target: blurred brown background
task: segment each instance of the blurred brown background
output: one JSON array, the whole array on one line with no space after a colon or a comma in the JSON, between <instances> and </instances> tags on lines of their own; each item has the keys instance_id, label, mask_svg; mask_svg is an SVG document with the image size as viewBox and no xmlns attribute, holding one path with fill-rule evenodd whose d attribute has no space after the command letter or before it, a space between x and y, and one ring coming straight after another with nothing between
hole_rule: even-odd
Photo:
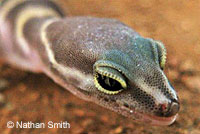
<instances>
[{"instance_id":1,"label":"blurred brown background","mask_svg":"<svg viewBox=\"0 0 200 134\"><path fill-rule=\"evenodd\" d=\"M76 134L200 134L200 67L200 0L126 0L59 0L60 4L70 16L90 16L111 18L115 18L123 22L133 28L143 36L161 40L166 46L168 54L167 67L165 71L171 82L174 86L179 95L181 103L181 109L178 118L174 124L170 126L161 127L135 123L134 121L117 114L92 103L86 102L74 96L56 84L44 75L40 74L34 74L18 70L4 64L0 64L0 112L0 133L3 134L59 134L63 133ZM19 121L45 122L52 121L56 122L67 121L71 124L71 129L15 129L8 129L5 124L10 120L14 122Z\"/></svg>"}]
</instances>

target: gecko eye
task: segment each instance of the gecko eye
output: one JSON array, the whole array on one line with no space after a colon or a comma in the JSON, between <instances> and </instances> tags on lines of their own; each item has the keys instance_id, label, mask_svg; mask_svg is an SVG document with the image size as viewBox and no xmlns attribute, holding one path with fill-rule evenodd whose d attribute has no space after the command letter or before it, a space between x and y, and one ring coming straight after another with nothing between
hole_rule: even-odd
<instances>
[{"instance_id":1,"label":"gecko eye","mask_svg":"<svg viewBox=\"0 0 200 134\"><path fill-rule=\"evenodd\" d=\"M120 92L124 89L126 89L127 85L125 79L121 73L116 70L109 67L98 67L98 69L96 69L95 75L94 77L95 85L97 88L99 90L105 93L110 94L116 94Z\"/></svg>"}]
</instances>

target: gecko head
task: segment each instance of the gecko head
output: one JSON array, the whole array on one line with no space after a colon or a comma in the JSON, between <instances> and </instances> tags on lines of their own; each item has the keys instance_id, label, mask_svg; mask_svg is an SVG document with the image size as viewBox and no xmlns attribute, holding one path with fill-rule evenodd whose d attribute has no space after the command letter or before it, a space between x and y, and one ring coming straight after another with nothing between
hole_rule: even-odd
<instances>
[{"instance_id":1,"label":"gecko head","mask_svg":"<svg viewBox=\"0 0 200 134\"><path fill-rule=\"evenodd\" d=\"M163 71L166 60L166 52L164 47L162 43L148 39L140 38L135 41L142 50L138 49L138 52L132 53L119 50L111 50L106 52L95 62L94 66L94 85L98 91L95 91L96 97L101 103L98 103L110 109L135 120L147 123L154 125L168 125L172 124L175 120L179 109L179 103L178 98L174 89L168 80ZM143 51L144 50L149 50L149 52Z\"/></svg>"}]
</instances>

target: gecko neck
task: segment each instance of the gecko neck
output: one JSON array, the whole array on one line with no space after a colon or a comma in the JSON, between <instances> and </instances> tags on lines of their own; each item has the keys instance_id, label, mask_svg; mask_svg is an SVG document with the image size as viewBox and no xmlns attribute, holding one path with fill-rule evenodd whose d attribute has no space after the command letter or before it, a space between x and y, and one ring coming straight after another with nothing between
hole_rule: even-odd
<instances>
[{"instance_id":1,"label":"gecko neck","mask_svg":"<svg viewBox=\"0 0 200 134\"><path fill-rule=\"evenodd\" d=\"M1 40L0 45L0 49L3 53L0 54L5 60L11 64L24 69L31 71L38 72L42 72L44 68L44 61L48 61L45 56L45 50L41 40L41 28L45 22L61 18L63 15L59 9L53 2L44 0L40 1L13 0L9 0L1 3L0 8L0 36Z\"/></svg>"},{"instance_id":2,"label":"gecko neck","mask_svg":"<svg viewBox=\"0 0 200 134\"><path fill-rule=\"evenodd\" d=\"M82 98L86 99L88 98L84 91L79 90L70 83L66 83L66 79L68 79L61 74L60 71L65 73L65 69L62 65L58 64L55 60L54 53L51 49L52 43L48 41L46 29L53 23L58 21L62 21L63 14L57 6L52 1L46 0L42 0L38 1L34 0L9 0L4 2L0 6L0 52L2 51L4 53L0 53L0 57L2 57L6 62L19 68L27 70L33 72L42 72L52 78L55 82L59 84L65 88L67 87L73 94L77 95ZM54 34L54 31L50 32Z\"/></svg>"}]
</instances>

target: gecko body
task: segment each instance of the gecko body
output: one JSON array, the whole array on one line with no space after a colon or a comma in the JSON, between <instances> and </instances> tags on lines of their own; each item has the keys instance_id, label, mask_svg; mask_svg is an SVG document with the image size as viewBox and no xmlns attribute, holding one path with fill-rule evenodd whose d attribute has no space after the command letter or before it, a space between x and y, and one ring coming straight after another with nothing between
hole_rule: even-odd
<instances>
[{"instance_id":1,"label":"gecko body","mask_svg":"<svg viewBox=\"0 0 200 134\"><path fill-rule=\"evenodd\" d=\"M77 96L83 99L94 102L105 107L137 121L148 123L154 125L169 125L175 121L179 108L179 101L175 91L169 82L163 71L166 60L166 51L164 46L161 42L148 38L143 37L129 27L115 19L111 19L88 17L65 17L62 11L53 1L45 0L5 0L1 2L0 11L0 56L2 60L12 65L34 72L44 73L51 78L57 83Z\"/></svg>"}]
</instances>

